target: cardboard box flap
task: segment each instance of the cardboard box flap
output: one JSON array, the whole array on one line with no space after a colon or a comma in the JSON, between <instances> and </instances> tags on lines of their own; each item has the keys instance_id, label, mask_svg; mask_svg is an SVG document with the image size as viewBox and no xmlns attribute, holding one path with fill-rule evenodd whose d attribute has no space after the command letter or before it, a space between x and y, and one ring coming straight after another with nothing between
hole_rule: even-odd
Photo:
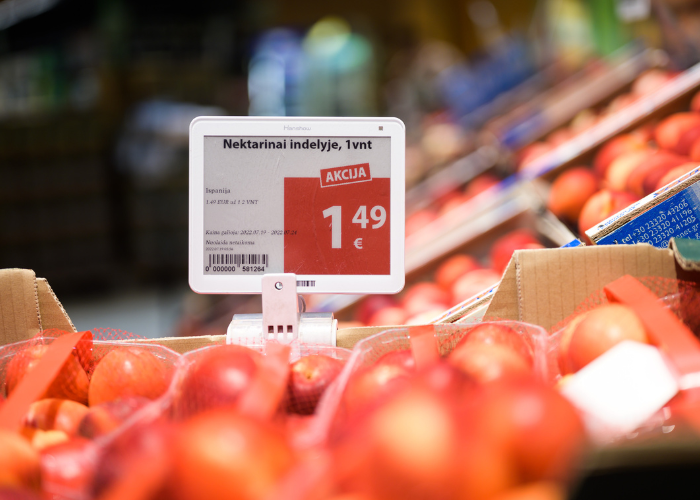
<instances>
[{"instance_id":1,"label":"cardboard box flap","mask_svg":"<svg viewBox=\"0 0 700 500\"><path fill-rule=\"evenodd\" d=\"M496 291L484 316L484 320L495 319L503 319L518 320L519 316L518 291L515 257L509 262Z\"/></svg>"},{"instance_id":2,"label":"cardboard box flap","mask_svg":"<svg viewBox=\"0 0 700 500\"><path fill-rule=\"evenodd\" d=\"M660 249L644 244L630 245L598 246L539 250L522 250L515 253L507 269L502 282L485 316L489 318L497 317L528 322L549 329L575 311L576 307L593 293L612 281L626 274L636 277L653 276L676 278L675 260L671 251L667 249Z\"/></svg>"},{"instance_id":3,"label":"cardboard box flap","mask_svg":"<svg viewBox=\"0 0 700 500\"><path fill-rule=\"evenodd\" d=\"M44 330L53 328L69 332L73 332L77 331L65 310L45 278L36 278L36 283L41 324Z\"/></svg>"},{"instance_id":4,"label":"cardboard box flap","mask_svg":"<svg viewBox=\"0 0 700 500\"><path fill-rule=\"evenodd\" d=\"M42 325L39 309L35 275L34 271L19 269L1 269L0 274L0 345L3 345L29 339L41 331Z\"/></svg>"},{"instance_id":5,"label":"cardboard box flap","mask_svg":"<svg viewBox=\"0 0 700 500\"><path fill-rule=\"evenodd\" d=\"M672 238L668 247L673 251L676 260L683 270L688 271L700 271L700 240L680 238Z\"/></svg>"}]
</instances>

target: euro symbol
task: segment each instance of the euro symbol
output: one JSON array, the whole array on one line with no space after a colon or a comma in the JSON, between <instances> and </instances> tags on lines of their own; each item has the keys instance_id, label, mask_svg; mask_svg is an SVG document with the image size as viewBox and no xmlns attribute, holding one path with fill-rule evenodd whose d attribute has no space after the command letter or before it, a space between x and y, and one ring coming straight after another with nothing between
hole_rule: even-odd
<instances>
[{"instance_id":1,"label":"euro symbol","mask_svg":"<svg viewBox=\"0 0 700 500\"><path fill-rule=\"evenodd\" d=\"M358 249L362 249L362 238L357 238L354 242L354 246Z\"/></svg>"}]
</instances>

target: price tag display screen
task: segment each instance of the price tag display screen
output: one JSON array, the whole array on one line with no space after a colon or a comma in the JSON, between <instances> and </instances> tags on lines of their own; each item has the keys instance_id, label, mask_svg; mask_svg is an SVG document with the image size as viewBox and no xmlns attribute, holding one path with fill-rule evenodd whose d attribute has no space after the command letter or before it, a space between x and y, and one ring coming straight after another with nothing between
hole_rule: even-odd
<instances>
[{"instance_id":1,"label":"price tag display screen","mask_svg":"<svg viewBox=\"0 0 700 500\"><path fill-rule=\"evenodd\" d=\"M330 287L341 288L342 281L324 280L323 277L390 277L404 270L392 269L392 247L399 232L403 238L403 205L401 209L400 231L392 232L394 202L404 200L392 200L392 136L368 135L285 135L201 134L201 207L201 260L189 266L197 265L204 277L249 277L239 283L253 283L249 278L269 273L293 273L298 275L298 289L306 293ZM191 230L191 247L196 236ZM403 240L398 250L403 253Z\"/></svg>"}]
</instances>

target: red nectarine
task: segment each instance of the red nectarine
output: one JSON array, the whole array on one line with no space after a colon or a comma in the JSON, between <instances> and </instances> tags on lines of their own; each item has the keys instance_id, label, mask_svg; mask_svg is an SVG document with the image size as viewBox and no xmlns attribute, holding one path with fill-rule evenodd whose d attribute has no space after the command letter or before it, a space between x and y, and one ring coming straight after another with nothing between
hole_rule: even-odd
<instances>
[{"instance_id":1,"label":"red nectarine","mask_svg":"<svg viewBox=\"0 0 700 500\"><path fill-rule=\"evenodd\" d=\"M343 361L324 355L316 354L302 357L292 364L290 378L288 384L288 404L287 408L289 412L305 415L313 414L321 397L328 387L340 373L344 365Z\"/></svg>"},{"instance_id":2,"label":"red nectarine","mask_svg":"<svg viewBox=\"0 0 700 500\"><path fill-rule=\"evenodd\" d=\"M149 399L143 397L135 396L109 401L96 406L91 407L81 420L78 427L78 434L84 437L91 439L105 435L117 429L127 420L139 410L149 403Z\"/></svg>"},{"instance_id":3,"label":"red nectarine","mask_svg":"<svg viewBox=\"0 0 700 500\"><path fill-rule=\"evenodd\" d=\"M176 396L176 407L183 416L189 416L207 409L235 406L244 392L251 384L261 361L261 354L251 349L236 345L221 345L208 348L200 353L188 368Z\"/></svg>"},{"instance_id":4,"label":"red nectarine","mask_svg":"<svg viewBox=\"0 0 700 500\"><path fill-rule=\"evenodd\" d=\"M65 432L69 436L76 434L81 421L89 410L85 405L70 400L50 398L34 402L30 407L24 422L26 426L42 430L57 430Z\"/></svg>"},{"instance_id":5,"label":"red nectarine","mask_svg":"<svg viewBox=\"0 0 700 500\"><path fill-rule=\"evenodd\" d=\"M471 272L463 276L456 281L452 288L452 304L458 304L493 286L501 279L501 275L490 269L480 269Z\"/></svg>"},{"instance_id":6,"label":"red nectarine","mask_svg":"<svg viewBox=\"0 0 700 500\"><path fill-rule=\"evenodd\" d=\"M676 113L666 118L659 123L655 130L655 138L657 143L661 148L669 150L675 150L683 134L687 131L694 128L700 127L700 113L689 112L683 113Z\"/></svg>"},{"instance_id":7,"label":"red nectarine","mask_svg":"<svg viewBox=\"0 0 700 500\"><path fill-rule=\"evenodd\" d=\"M673 168L664 174L664 175L657 183L655 190L661 189L663 187L677 179L683 175L697 168L700 164L696 161L694 162L690 162Z\"/></svg>"},{"instance_id":8,"label":"red nectarine","mask_svg":"<svg viewBox=\"0 0 700 500\"><path fill-rule=\"evenodd\" d=\"M459 254L451 257L444 261L438 268L435 273L435 281L443 290L450 291L455 282L464 275L470 272L482 268L476 259L468 255L463 254Z\"/></svg>"},{"instance_id":9,"label":"red nectarine","mask_svg":"<svg viewBox=\"0 0 700 500\"><path fill-rule=\"evenodd\" d=\"M484 398L476 407L477 414L475 429L490 440L493 446L500 447L509 450L521 473L521 477L526 480L553 480L562 481L570 478L573 471L573 466L582 453L586 438L582 421L573 405L554 389L531 378L504 380L491 386L484 394Z\"/></svg>"},{"instance_id":10,"label":"red nectarine","mask_svg":"<svg viewBox=\"0 0 700 500\"><path fill-rule=\"evenodd\" d=\"M221 410L201 413L185 423L175 437L172 450L174 461L173 473L170 479L172 492L180 500L206 499L211 500L253 500L263 498L272 493L281 479L290 469L295 461L294 455L281 433L275 428L257 421L248 419L234 412Z\"/></svg>"},{"instance_id":11,"label":"red nectarine","mask_svg":"<svg viewBox=\"0 0 700 500\"><path fill-rule=\"evenodd\" d=\"M605 177L607 170L611 163L619 157L626 153L647 148L646 143L635 135L629 134L622 134L610 140L599 150L594 159L594 171L601 177Z\"/></svg>"},{"instance_id":12,"label":"red nectarine","mask_svg":"<svg viewBox=\"0 0 700 500\"><path fill-rule=\"evenodd\" d=\"M44 394L42 398L51 398L68 399L86 404L88 400L88 378L86 373L75 355L70 355L57 376ZM8 364L6 374L6 387L8 394L12 393L26 373L35 367L48 350L49 345L35 345L18 352Z\"/></svg>"},{"instance_id":13,"label":"red nectarine","mask_svg":"<svg viewBox=\"0 0 700 500\"><path fill-rule=\"evenodd\" d=\"M527 360L511 348L499 344L475 343L466 343L451 352L447 359L454 366L458 368L468 375L483 383L490 382L503 378L529 376L532 372Z\"/></svg>"},{"instance_id":14,"label":"red nectarine","mask_svg":"<svg viewBox=\"0 0 700 500\"><path fill-rule=\"evenodd\" d=\"M631 204L640 198L630 193L624 192L618 192L605 189L595 194L587 201L582 210L579 218L578 225L580 234L583 239L590 243L590 239L585 235L585 231L595 226Z\"/></svg>"},{"instance_id":15,"label":"red nectarine","mask_svg":"<svg viewBox=\"0 0 700 500\"><path fill-rule=\"evenodd\" d=\"M506 325L495 323L485 323L474 328L459 342L455 348L457 350L464 346L471 344L479 344L500 345L511 349L523 358L531 367L533 363L533 349L526 339L514 330Z\"/></svg>"},{"instance_id":16,"label":"red nectarine","mask_svg":"<svg viewBox=\"0 0 700 500\"><path fill-rule=\"evenodd\" d=\"M0 430L0 487L38 489L41 481L40 472L40 458L38 452L22 437L18 434L10 431Z\"/></svg>"},{"instance_id":17,"label":"red nectarine","mask_svg":"<svg viewBox=\"0 0 700 500\"><path fill-rule=\"evenodd\" d=\"M168 387L172 373L172 368L164 361L154 355L147 349L139 347L130 346L116 348L103 357L98 363L91 378L89 390L89 398L90 406L94 406L121 398L139 396L151 399L155 399L163 395Z\"/></svg>"},{"instance_id":18,"label":"red nectarine","mask_svg":"<svg viewBox=\"0 0 700 500\"><path fill-rule=\"evenodd\" d=\"M598 189L598 180L591 170L585 167L576 167L565 172L558 177L552 185L551 191L549 196L548 205L549 210L555 215L560 218L564 218L574 222L577 221L581 211L586 202Z\"/></svg>"},{"instance_id":19,"label":"red nectarine","mask_svg":"<svg viewBox=\"0 0 700 500\"><path fill-rule=\"evenodd\" d=\"M635 313L629 307L618 304L607 304L587 312L574 329L564 356L567 358L569 365L574 372L579 370L611 348L624 340L631 340L643 343L649 343L645 328Z\"/></svg>"}]
</instances>

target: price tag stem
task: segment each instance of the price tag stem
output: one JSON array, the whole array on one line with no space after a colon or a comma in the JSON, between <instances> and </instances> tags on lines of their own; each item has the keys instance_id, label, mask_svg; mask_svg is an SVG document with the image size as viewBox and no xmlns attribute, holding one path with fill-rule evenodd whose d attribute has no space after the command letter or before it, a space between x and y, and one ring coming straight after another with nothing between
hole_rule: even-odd
<instances>
[{"instance_id":1,"label":"price tag stem","mask_svg":"<svg viewBox=\"0 0 700 500\"><path fill-rule=\"evenodd\" d=\"M258 341L262 343L272 340L284 344L288 344L297 339L306 344L318 344L335 346L337 323L332 313L306 313L300 307L301 302L297 290L296 274L286 273L275 273L262 276L262 300L263 310L262 314L235 314L227 332L227 343L240 344L247 344Z\"/></svg>"}]
</instances>

